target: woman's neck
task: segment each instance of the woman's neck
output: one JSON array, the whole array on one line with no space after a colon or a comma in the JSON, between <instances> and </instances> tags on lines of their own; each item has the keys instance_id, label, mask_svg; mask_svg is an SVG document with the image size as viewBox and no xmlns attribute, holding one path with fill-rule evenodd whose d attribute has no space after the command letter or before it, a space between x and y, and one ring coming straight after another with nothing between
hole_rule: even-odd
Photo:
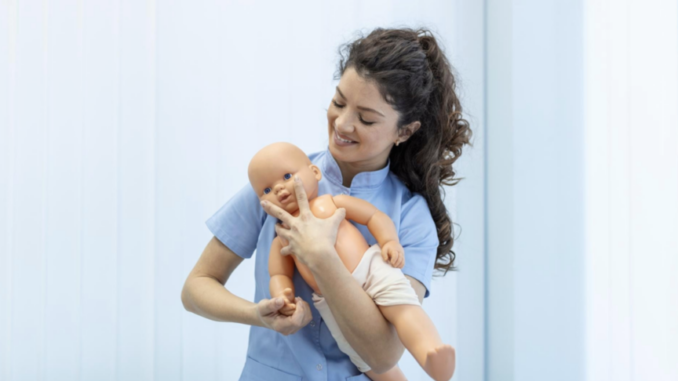
<instances>
[{"instance_id":1,"label":"woman's neck","mask_svg":"<svg viewBox=\"0 0 678 381\"><path fill-rule=\"evenodd\" d=\"M342 185L350 188L352 181L356 175L362 172L367 172L376 171L385 167L387 163L387 160L382 163L348 163L339 161L334 158L340 170L342 177Z\"/></svg>"}]
</instances>

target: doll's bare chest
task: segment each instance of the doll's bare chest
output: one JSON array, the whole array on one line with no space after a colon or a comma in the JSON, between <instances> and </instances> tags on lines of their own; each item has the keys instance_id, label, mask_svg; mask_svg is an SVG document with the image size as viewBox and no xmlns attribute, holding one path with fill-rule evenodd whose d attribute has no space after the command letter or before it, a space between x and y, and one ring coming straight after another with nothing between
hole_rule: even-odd
<instances>
[{"instance_id":1,"label":"doll's bare chest","mask_svg":"<svg viewBox=\"0 0 678 381\"><path fill-rule=\"evenodd\" d=\"M337 208L335 204L331 195L323 195L315 198L309 201L309 205L312 212L317 218L321 218L323 219L331 217L333 215Z\"/></svg>"}]
</instances>

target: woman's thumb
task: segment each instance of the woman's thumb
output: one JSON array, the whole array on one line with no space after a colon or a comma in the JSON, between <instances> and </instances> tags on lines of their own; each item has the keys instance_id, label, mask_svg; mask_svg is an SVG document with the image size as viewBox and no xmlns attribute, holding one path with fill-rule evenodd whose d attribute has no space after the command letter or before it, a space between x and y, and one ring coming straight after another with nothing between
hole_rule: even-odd
<instances>
[{"instance_id":1,"label":"woman's thumb","mask_svg":"<svg viewBox=\"0 0 678 381\"><path fill-rule=\"evenodd\" d=\"M262 312L263 314L267 314L275 312L282 308L284 306L284 302L283 299L278 297L279 298L274 298L270 299L263 305Z\"/></svg>"},{"instance_id":2,"label":"woman's thumb","mask_svg":"<svg viewBox=\"0 0 678 381\"><path fill-rule=\"evenodd\" d=\"M338 208L332 216L330 217L335 225L338 226L341 222L341 221L345 219L346 211L344 208Z\"/></svg>"}]
</instances>

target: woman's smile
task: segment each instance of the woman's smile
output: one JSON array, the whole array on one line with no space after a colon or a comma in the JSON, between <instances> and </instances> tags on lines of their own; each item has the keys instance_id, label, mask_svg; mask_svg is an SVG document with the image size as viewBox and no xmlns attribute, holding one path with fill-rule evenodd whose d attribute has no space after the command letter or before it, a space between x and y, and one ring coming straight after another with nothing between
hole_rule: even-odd
<instances>
[{"instance_id":1,"label":"woman's smile","mask_svg":"<svg viewBox=\"0 0 678 381\"><path fill-rule=\"evenodd\" d=\"M358 143L338 133L338 132L335 128L334 131L334 139L335 143L339 146L348 146L353 145Z\"/></svg>"}]
</instances>

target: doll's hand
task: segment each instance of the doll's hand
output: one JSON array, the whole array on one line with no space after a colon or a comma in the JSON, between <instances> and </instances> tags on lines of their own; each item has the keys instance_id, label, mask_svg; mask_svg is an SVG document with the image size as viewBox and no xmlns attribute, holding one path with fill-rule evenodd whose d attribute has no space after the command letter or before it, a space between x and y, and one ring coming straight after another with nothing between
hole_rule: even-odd
<instances>
[{"instance_id":1,"label":"doll's hand","mask_svg":"<svg viewBox=\"0 0 678 381\"><path fill-rule=\"evenodd\" d=\"M393 267L398 268L403 268L405 263L404 254L404 250L402 246L398 243L394 241L388 241L381 249L381 253L382 257L386 262L390 262Z\"/></svg>"},{"instance_id":2,"label":"doll's hand","mask_svg":"<svg viewBox=\"0 0 678 381\"><path fill-rule=\"evenodd\" d=\"M296 309L295 298L290 288L286 288L283 292L275 296L284 299L284 306L278 311L282 314L286 316L291 316Z\"/></svg>"},{"instance_id":3,"label":"doll's hand","mask_svg":"<svg viewBox=\"0 0 678 381\"><path fill-rule=\"evenodd\" d=\"M299 297L295 298L296 306L294 313L290 316L283 315L280 311L285 305L283 298L263 299L255 306L257 315L264 326L268 328L276 331L286 336L295 333L300 329L307 325L312 319L312 314L308 303Z\"/></svg>"}]
</instances>

